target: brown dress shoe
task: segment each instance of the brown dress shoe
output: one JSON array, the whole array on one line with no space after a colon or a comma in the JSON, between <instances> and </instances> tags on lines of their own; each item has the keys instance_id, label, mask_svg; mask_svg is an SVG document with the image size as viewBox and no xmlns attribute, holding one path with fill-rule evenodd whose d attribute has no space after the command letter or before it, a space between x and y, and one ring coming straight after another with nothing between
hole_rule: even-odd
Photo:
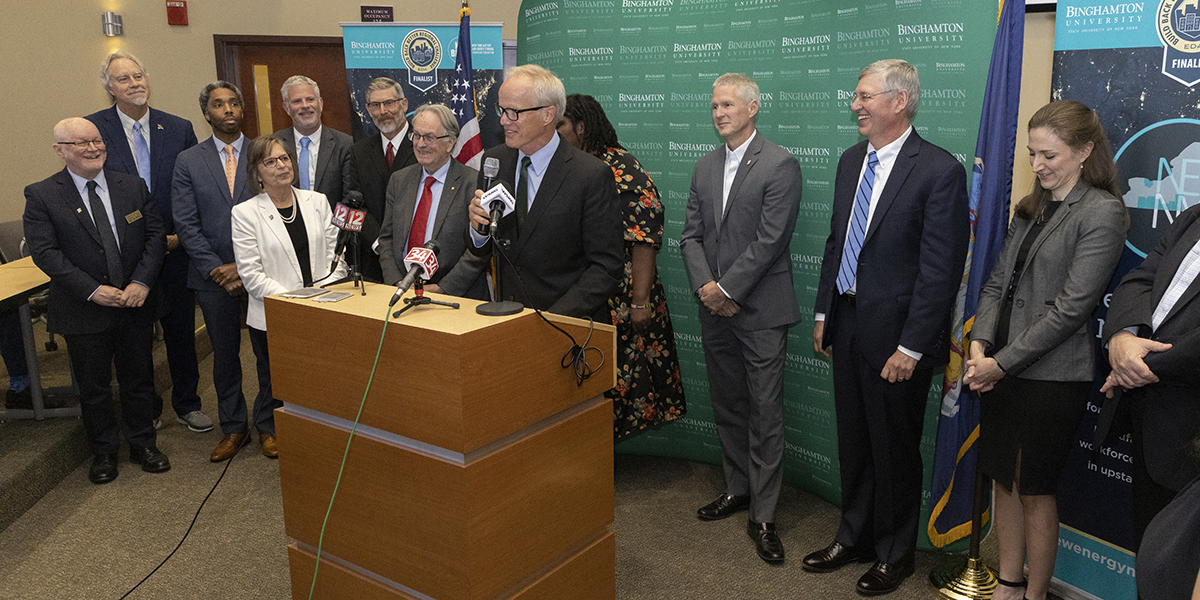
<instances>
[{"instance_id":1,"label":"brown dress shoe","mask_svg":"<svg viewBox=\"0 0 1200 600\"><path fill-rule=\"evenodd\" d=\"M274 434L268 434L260 433L259 436L263 455L269 458L278 458L278 448L276 439Z\"/></svg>"},{"instance_id":2,"label":"brown dress shoe","mask_svg":"<svg viewBox=\"0 0 1200 600\"><path fill-rule=\"evenodd\" d=\"M213 450L210 456L211 462L221 462L231 458L244 446L250 441L250 435L248 431L237 433L229 434L224 437Z\"/></svg>"}]
</instances>

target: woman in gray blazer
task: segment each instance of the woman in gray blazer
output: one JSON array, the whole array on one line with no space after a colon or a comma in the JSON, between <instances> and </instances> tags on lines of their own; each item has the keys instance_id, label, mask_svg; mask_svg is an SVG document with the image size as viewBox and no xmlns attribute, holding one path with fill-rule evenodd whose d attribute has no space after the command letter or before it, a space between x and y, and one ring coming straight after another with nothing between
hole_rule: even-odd
<instances>
[{"instance_id":1,"label":"woman in gray blazer","mask_svg":"<svg viewBox=\"0 0 1200 600\"><path fill-rule=\"evenodd\" d=\"M1048 103L1029 120L1029 161L1037 178L1032 192L1018 203L1002 253L980 295L973 327L965 383L981 394L979 469L995 482L995 511L1000 549L1000 584L995 593L996 600L1045 598L1052 575L1058 536L1058 519L1055 495L1074 434L1085 411L1094 376L1094 335L1088 325L1121 255L1128 217L1116 186L1117 175L1110 144L1095 112L1075 101ZM1030 569L1027 583L1021 575L1027 558Z\"/></svg>"}]
</instances>

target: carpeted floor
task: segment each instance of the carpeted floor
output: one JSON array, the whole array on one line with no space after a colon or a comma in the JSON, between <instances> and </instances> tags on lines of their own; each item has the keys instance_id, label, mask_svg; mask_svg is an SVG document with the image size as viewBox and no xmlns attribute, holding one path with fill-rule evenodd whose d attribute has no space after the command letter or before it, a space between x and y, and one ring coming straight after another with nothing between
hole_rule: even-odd
<instances>
[{"instance_id":1,"label":"carpeted floor","mask_svg":"<svg viewBox=\"0 0 1200 600\"><path fill-rule=\"evenodd\" d=\"M758 559L741 515L720 522L698 522L693 513L723 490L719 467L677 459L619 455L615 461L617 566L618 600L703 599L812 599L855 598L854 583L868 565L855 565L831 574L810 574L799 568L802 555L827 544L837 526L838 509L813 496L785 486L776 520L789 558L783 566L770 566ZM103 486L92 485L86 478L87 460L0 535L0 600L46 598L118 600L178 545L196 510L226 466L208 462L208 454L219 439L217 431L196 435L169 418L159 436L159 446L171 459L172 471L154 476L125 461L124 449L118 480ZM290 589L277 462L261 456L256 441L235 458L178 552L129 599L288 599ZM926 575L944 556L918 553L916 574L888 599L932 598ZM206 412L215 418L210 360L201 363L201 394ZM254 397L253 354L246 338L242 350L247 397ZM39 435L36 425L0 428L0 435ZM995 566L995 542L984 542L984 561Z\"/></svg>"}]
</instances>

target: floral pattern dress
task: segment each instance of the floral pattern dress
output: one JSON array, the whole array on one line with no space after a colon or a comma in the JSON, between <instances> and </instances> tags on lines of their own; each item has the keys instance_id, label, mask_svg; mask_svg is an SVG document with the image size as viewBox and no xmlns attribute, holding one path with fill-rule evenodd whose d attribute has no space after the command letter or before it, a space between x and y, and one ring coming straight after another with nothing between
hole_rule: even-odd
<instances>
[{"instance_id":1,"label":"floral pattern dress","mask_svg":"<svg viewBox=\"0 0 1200 600\"><path fill-rule=\"evenodd\" d=\"M632 299L632 253L634 243L646 243L661 249L664 220L664 209L655 185L635 157L621 148L608 148L601 157L613 170L623 211L625 264L623 278L615 296L609 299L612 320L617 330L617 386L606 394L614 400L614 437L619 439L651 426L656 426L683 416L687 410L672 326L662 283L656 275L647 306L652 312L652 320L641 333L634 331L630 315Z\"/></svg>"}]
</instances>

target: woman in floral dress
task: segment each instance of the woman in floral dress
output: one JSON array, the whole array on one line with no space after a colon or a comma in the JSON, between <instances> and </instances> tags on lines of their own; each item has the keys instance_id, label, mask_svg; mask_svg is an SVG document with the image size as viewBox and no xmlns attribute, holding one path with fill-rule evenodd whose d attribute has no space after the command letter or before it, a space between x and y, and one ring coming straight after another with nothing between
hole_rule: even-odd
<instances>
[{"instance_id":1,"label":"woman in floral dress","mask_svg":"<svg viewBox=\"0 0 1200 600\"><path fill-rule=\"evenodd\" d=\"M592 96L573 94L567 97L566 109L557 130L568 143L600 158L612 168L624 212L625 268L623 279L615 295L609 301L613 324L617 327L617 386L606 394L614 400L614 437L619 439L646 428L676 419L687 411L672 327L664 290L656 269L655 256L662 244L664 209L655 185L637 160L619 144L616 133L599 103Z\"/></svg>"}]
</instances>

